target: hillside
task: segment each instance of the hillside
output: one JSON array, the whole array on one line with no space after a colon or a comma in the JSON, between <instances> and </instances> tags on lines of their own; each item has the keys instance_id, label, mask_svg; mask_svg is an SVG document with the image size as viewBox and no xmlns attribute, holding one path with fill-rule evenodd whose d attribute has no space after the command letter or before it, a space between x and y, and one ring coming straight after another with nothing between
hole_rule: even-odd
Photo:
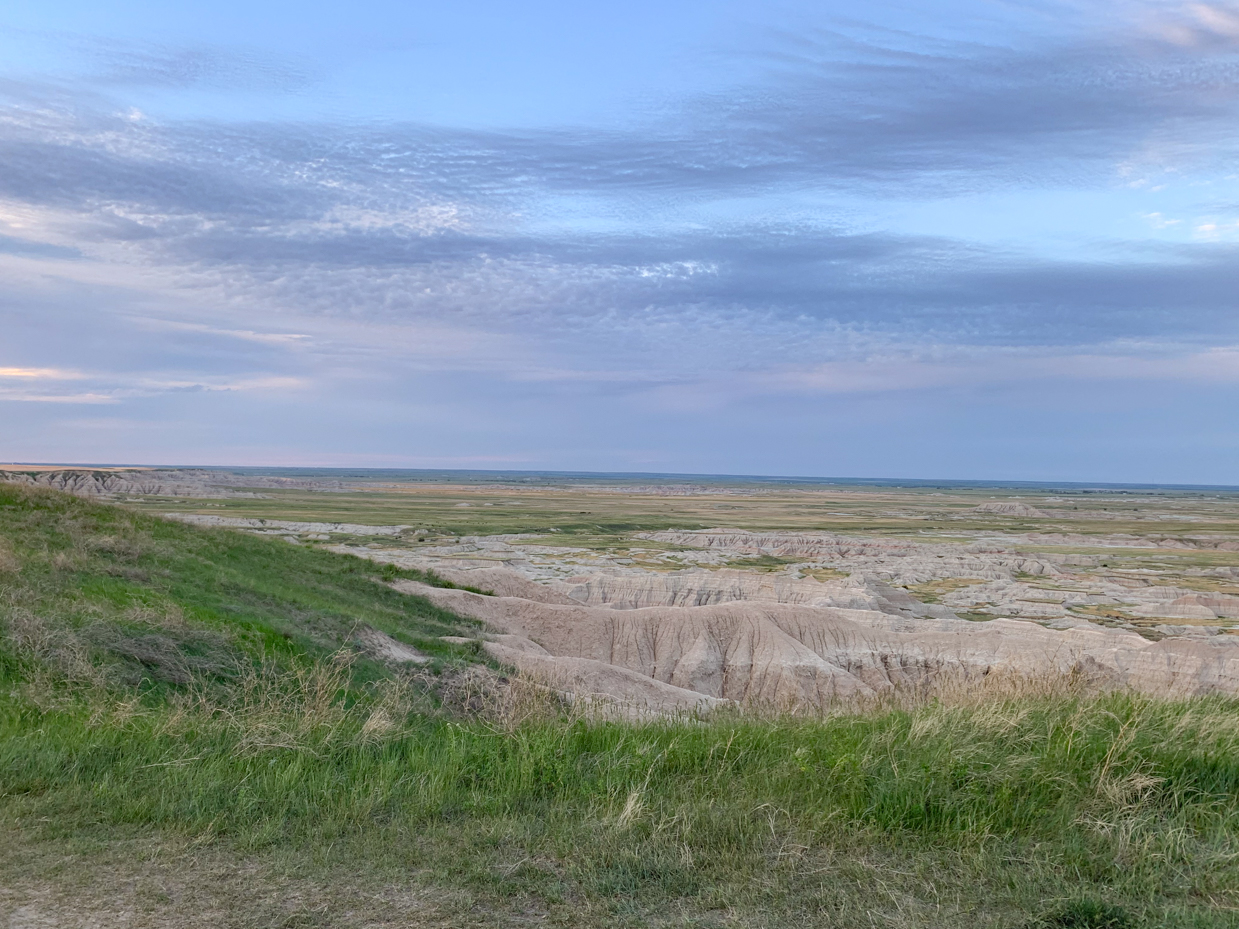
<instances>
[{"instance_id":1,"label":"hillside","mask_svg":"<svg viewBox=\"0 0 1239 929\"><path fill-rule=\"evenodd\" d=\"M706 719L653 719L631 723L589 717L522 679L509 679L467 643L475 623L389 585L398 580L444 585L435 575L270 538L187 525L38 488L0 484L0 874L0 912L12 926L969 926L1239 926L1239 701L1219 696L1173 701L1123 694L1087 697L1065 692L999 699L896 705L802 717L762 717L729 710ZM426 660L393 663L376 641Z\"/></svg>"}]
</instances>

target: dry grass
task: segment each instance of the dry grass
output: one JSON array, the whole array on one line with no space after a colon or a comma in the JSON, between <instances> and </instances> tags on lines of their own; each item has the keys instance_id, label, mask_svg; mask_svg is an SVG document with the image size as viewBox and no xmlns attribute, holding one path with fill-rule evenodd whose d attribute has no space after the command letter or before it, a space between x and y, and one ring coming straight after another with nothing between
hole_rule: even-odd
<instances>
[{"instance_id":1,"label":"dry grass","mask_svg":"<svg viewBox=\"0 0 1239 929\"><path fill-rule=\"evenodd\" d=\"M20 563L10 544L5 539L0 539L0 576L16 574L20 567Z\"/></svg>"},{"instance_id":2,"label":"dry grass","mask_svg":"<svg viewBox=\"0 0 1239 929\"><path fill-rule=\"evenodd\" d=\"M188 841L218 860L230 857L262 881L262 901L243 902L223 887L211 905L229 900L235 925L265 925L275 897L315 899L329 925L441 923L519 925L526 909L564 926L653 925L673 913L687 926L710 926L718 906L733 914L720 924L799 926L807 913L825 913L828 925L1013 926L1060 903L1100 897L1163 926L1223 926L1239 901L1239 879L1231 849L1239 812L1233 789L1239 782L1239 714L1232 703L1031 697L1020 689L999 700L969 692L958 701L801 719L723 713L709 720L620 723L563 708L546 691L517 680L460 680L464 704L489 700L487 719L427 713L420 689L406 680L373 687L364 701L349 700L347 658L299 670L264 669L239 682L230 700L199 691L156 707L115 700L87 721L65 708L27 718L41 730L41 755L8 749L4 764L16 775L4 806L8 822L23 822L23 842L43 849L38 822L58 822L56 834L107 849L132 834L174 851ZM103 859L82 853L97 905L108 904ZM271 864L281 858L302 877L282 885ZM22 886L47 887L44 871L22 867ZM429 911L389 906L401 896L430 902ZM175 924L185 911L137 902ZM443 902L468 899L470 916Z\"/></svg>"},{"instance_id":3,"label":"dry grass","mask_svg":"<svg viewBox=\"0 0 1239 929\"><path fill-rule=\"evenodd\" d=\"M905 588L912 596L924 603L941 603L943 597L955 591L968 587L988 583L982 578L960 578L952 577L937 579L919 584L907 585Z\"/></svg>"}]
</instances>

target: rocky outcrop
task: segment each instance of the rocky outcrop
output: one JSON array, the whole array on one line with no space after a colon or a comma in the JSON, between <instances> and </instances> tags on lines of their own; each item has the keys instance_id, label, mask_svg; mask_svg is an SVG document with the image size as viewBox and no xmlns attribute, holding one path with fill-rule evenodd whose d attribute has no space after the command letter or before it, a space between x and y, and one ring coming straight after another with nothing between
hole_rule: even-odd
<instances>
[{"instance_id":1,"label":"rocky outcrop","mask_svg":"<svg viewBox=\"0 0 1239 929\"><path fill-rule=\"evenodd\" d=\"M572 700L617 705L637 711L654 711L660 713L698 712L726 704L730 701L660 680L612 663L590 658L554 655L522 635L499 635L484 643L485 650L494 659L512 667L554 689Z\"/></svg>"},{"instance_id":2,"label":"rocky outcrop","mask_svg":"<svg viewBox=\"0 0 1239 929\"><path fill-rule=\"evenodd\" d=\"M212 498L255 495L237 488L261 488L336 491L347 489L343 482L242 474L204 469L90 468L38 469L24 470L15 468L0 470L0 481L50 488L81 496L100 497L133 496L158 496Z\"/></svg>"},{"instance_id":3,"label":"rocky outcrop","mask_svg":"<svg viewBox=\"0 0 1239 929\"><path fill-rule=\"evenodd\" d=\"M785 707L824 706L841 699L873 696L899 688L924 689L959 680L978 680L995 673L1032 678L1069 674L1103 687L1128 687L1152 694L1185 695L1212 692L1239 693L1239 637L1169 638L1155 644L1134 633L1081 623L1061 631L1009 619L976 624L962 620L898 617L876 611L741 601L693 607L649 607L629 610L545 603L512 597L492 597L398 581L397 588L424 596L441 606L483 622L504 636L486 645L495 657L538 676L562 682L569 669L582 670L581 661L594 662L642 677L704 697ZM657 694L647 686L646 703L657 709ZM683 709L685 697L678 695L669 707ZM597 681L605 670L591 664Z\"/></svg>"},{"instance_id":4,"label":"rocky outcrop","mask_svg":"<svg viewBox=\"0 0 1239 929\"><path fill-rule=\"evenodd\" d=\"M437 567L434 572L453 584L485 590L496 596L507 597L519 597L537 602L571 605L578 602L568 595L566 585L554 581L539 583L518 572L504 568L477 568L466 570Z\"/></svg>"},{"instance_id":5,"label":"rocky outcrop","mask_svg":"<svg viewBox=\"0 0 1239 929\"><path fill-rule=\"evenodd\" d=\"M215 516L211 515L167 513L166 518L205 527L240 528L260 534L295 535L320 535L326 537L332 534L340 534L381 537L386 536L399 536L413 528L405 525L382 526L342 523L309 522L271 519Z\"/></svg>"},{"instance_id":6,"label":"rocky outcrop","mask_svg":"<svg viewBox=\"0 0 1239 929\"><path fill-rule=\"evenodd\" d=\"M211 487L201 480L190 480L175 472L150 470L116 471L72 469L28 472L0 471L0 480L32 486L46 487L82 496L154 495L165 496L221 497L229 493L223 489Z\"/></svg>"},{"instance_id":7,"label":"rocky outcrop","mask_svg":"<svg viewBox=\"0 0 1239 929\"><path fill-rule=\"evenodd\" d=\"M974 508L972 512L981 514L1020 517L1041 518L1048 517L1050 514L1026 504L1014 502L987 502Z\"/></svg>"},{"instance_id":8,"label":"rocky outcrop","mask_svg":"<svg viewBox=\"0 0 1239 929\"><path fill-rule=\"evenodd\" d=\"M925 543L899 539L881 538L865 539L826 533L761 532L720 528L703 530L676 530L642 534L637 537L662 543L723 553L732 558L766 555L858 572L896 584L915 584L946 577L989 579L1010 579L1018 575L1049 576L1061 573L1060 562L1064 556L1054 554L1032 555L1011 550L1002 545Z\"/></svg>"},{"instance_id":9,"label":"rocky outcrop","mask_svg":"<svg viewBox=\"0 0 1239 929\"><path fill-rule=\"evenodd\" d=\"M886 583L857 574L843 579L827 582L774 574L760 574L731 569L712 570L696 569L670 573L599 573L578 579L566 592L573 601L589 605L609 606L614 609L636 609L659 606L700 606L739 601L752 601L875 610L896 615L923 616L954 616L948 608L924 604Z\"/></svg>"},{"instance_id":10,"label":"rocky outcrop","mask_svg":"<svg viewBox=\"0 0 1239 929\"><path fill-rule=\"evenodd\" d=\"M384 633L369 626L361 625L356 630L354 634L357 643L364 653L385 663L399 665L428 663L430 659L416 649L399 641Z\"/></svg>"},{"instance_id":11,"label":"rocky outcrop","mask_svg":"<svg viewBox=\"0 0 1239 929\"><path fill-rule=\"evenodd\" d=\"M1239 618L1239 596L1163 585L1157 572L1105 569L1102 555L1086 552L1026 552L995 539L956 543L842 536L837 534L713 529L644 533L639 538L676 547L671 552L633 548L631 554L674 569L652 570L625 558L553 544L546 534L465 537L444 545L421 546L415 551L379 551L341 546L336 549L408 567L436 570L456 583L539 601L632 609L660 606L703 606L729 602L767 602L873 610L895 615L951 617L961 612L1030 619L1058 626L1071 625L1083 617L1101 615L1116 623L1144 620L1219 622ZM723 566L759 555L776 555L789 561L784 568L766 573ZM1200 576L1228 580L1239 576L1228 568L1196 569ZM823 568L849 573L846 578L818 581L811 575ZM1098 547L1125 541L1116 537L1088 537ZM713 567L683 567L697 559ZM909 595L907 588L933 603L923 603Z\"/></svg>"},{"instance_id":12,"label":"rocky outcrop","mask_svg":"<svg viewBox=\"0 0 1239 929\"><path fill-rule=\"evenodd\" d=\"M1137 615L1172 618L1203 619L1239 618L1239 597L1217 593L1208 593L1169 586L1144 587L1139 593L1145 602L1134 608Z\"/></svg>"}]
</instances>

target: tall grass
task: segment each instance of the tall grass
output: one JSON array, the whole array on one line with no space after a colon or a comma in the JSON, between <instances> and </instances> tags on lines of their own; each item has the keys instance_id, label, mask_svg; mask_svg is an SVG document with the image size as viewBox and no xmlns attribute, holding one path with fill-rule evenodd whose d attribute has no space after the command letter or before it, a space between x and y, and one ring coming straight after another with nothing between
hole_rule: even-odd
<instances>
[{"instance_id":1,"label":"tall grass","mask_svg":"<svg viewBox=\"0 0 1239 929\"><path fill-rule=\"evenodd\" d=\"M419 598L397 593L384 582L401 576L441 584L430 575L225 530L205 530L51 492L0 483L0 616L9 634L0 646L0 662L16 662L21 654L68 677L158 690L165 685L183 686L204 678L230 677L260 656L329 656L350 639L359 624L369 625L445 661L466 656L469 650L443 642L439 636L461 633L471 624ZM360 661L353 668L359 677L382 675L381 670Z\"/></svg>"},{"instance_id":2,"label":"tall grass","mask_svg":"<svg viewBox=\"0 0 1239 929\"><path fill-rule=\"evenodd\" d=\"M374 687L372 699L343 705L338 670L320 666L254 675L227 704L190 697L151 709L124 702L45 709L11 696L4 701L3 760L8 796L65 791L109 819L213 826L248 836L278 825L289 836L319 835L369 825L379 801L410 821L456 813L566 812L626 824L669 817L662 827L685 843L707 836L717 815L764 807L807 836L839 826L874 828L908 841L980 842L1012 836L1051 838L1067 832L1109 842L1120 857L1157 845L1171 825L1173 844L1221 837L1235 827L1239 804L1239 704L1218 698L1174 705L1127 696L996 707L986 711L930 705L917 711L772 723L735 717L694 724L665 720L637 724L554 718L527 720L512 727L409 711L417 704L398 684ZM242 781L254 807L236 803L230 786ZM739 839L749 828L738 822L727 827Z\"/></svg>"},{"instance_id":3,"label":"tall grass","mask_svg":"<svg viewBox=\"0 0 1239 929\"><path fill-rule=\"evenodd\" d=\"M999 705L983 709L929 705L913 711L775 722L734 717L694 723L665 720L635 724L546 716L527 718L512 725L427 713L407 684L375 685L364 699L345 704L343 667L320 665L251 676L223 703L200 692L154 707L86 700L48 710L11 695L0 703L0 770L6 771L1 801L15 816L96 827L140 826L235 843L240 849L349 847L364 868L409 863L500 893L527 860L553 863L519 876L522 890L554 899L566 885L586 896L656 908L671 904L786 907L821 896L820 875L839 854L894 859L894 871L945 859L972 879L960 911L1033 914L1048 901L1091 893L1171 925L1228 925L1239 899L1235 836L1239 833L1239 705L1219 698L1173 704L1126 696Z\"/></svg>"}]
</instances>

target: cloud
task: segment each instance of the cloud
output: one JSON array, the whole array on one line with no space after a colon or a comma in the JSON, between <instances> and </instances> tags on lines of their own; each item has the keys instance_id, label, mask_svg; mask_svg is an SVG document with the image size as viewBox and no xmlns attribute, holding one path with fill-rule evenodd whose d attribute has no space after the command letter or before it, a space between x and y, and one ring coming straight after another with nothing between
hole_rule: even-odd
<instances>
[{"instance_id":1,"label":"cloud","mask_svg":"<svg viewBox=\"0 0 1239 929\"><path fill-rule=\"evenodd\" d=\"M50 368L0 367L0 378L43 379L53 379L57 380L78 379L82 377L81 373Z\"/></svg>"},{"instance_id":2,"label":"cloud","mask_svg":"<svg viewBox=\"0 0 1239 929\"><path fill-rule=\"evenodd\" d=\"M0 388L0 401L69 404L109 404L119 402L119 397L109 394L87 393L62 394L15 390Z\"/></svg>"},{"instance_id":3,"label":"cloud","mask_svg":"<svg viewBox=\"0 0 1239 929\"><path fill-rule=\"evenodd\" d=\"M144 41L88 35L66 30L38 30L3 24L0 28L27 52L36 51L47 60L60 63L55 73L46 75L47 82L65 86L79 85L112 91L136 88L189 89L223 92L261 92L294 93L304 90L321 79L320 69L314 61L237 44L229 47L199 42L191 44Z\"/></svg>"},{"instance_id":4,"label":"cloud","mask_svg":"<svg viewBox=\"0 0 1239 929\"><path fill-rule=\"evenodd\" d=\"M7 123L6 187L14 195L140 204L148 217L212 220L223 215L261 230L298 222L360 229L403 225L412 230L456 229L473 207L492 218L510 209L527 211L546 195L603 197L612 209L644 216L672 202L764 193L780 185L865 191L883 197L905 190L971 190L996 184L1105 179L1120 160L1157 167L1182 159L1222 160L1233 153L1237 77L1234 43L1200 50L1153 38L1119 22L1089 35L983 43L920 38L871 29L812 29L778 37L752 53L768 64L765 83L685 100L627 130L552 130L502 133L400 125L156 126L125 111L112 114L73 107L58 114L48 101ZM155 52L99 51L129 61L132 72L192 76L250 68L236 53L171 50ZM1231 12L1197 4L1191 21L1224 20ZM63 90L42 92L63 102Z\"/></svg>"},{"instance_id":5,"label":"cloud","mask_svg":"<svg viewBox=\"0 0 1239 929\"><path fill-rule=\"evenodd\" d=\"M765 65L765 82L677 102L617 129L482 131L392 123L161 122L134 112L122 98L127 86L296 89L312 79L229 52L102 48L95 88L8 83L0 116L0 261L7 288L0 319L10 345L1 400L91 404L291 397L317 412L330 396L380 404L393 415L515 426L485 418L498 399L531 398L523 415L543 419L571 400L621 397L682 410L758 397L898 394L1041 382L1233 384L1239 331L1233 296L1239 250L1215 223L1215 241L1099 243L1076 254L1048 253L1031 240L984 243L883 227L862 215L876 205L1000 189L1097 189L1174 170L1194 178L1235 152L1239 74L1224 7L1185 7L1165 22L1189 24L1196 39L1142 26L968 42L841 26L772 39L751 53ZM1161 205L1123 213L1168 230L1183 217L1222 214ZM336 412L345 431L359 414Z\"/></svg>"},{"instance_id":6,"label":"cloud","mask_svg":"<svg viewBox=\"0 0 1239 929\"><path fill-rule=\"evenodd\" d=\"M48 403L119 403L130 399L180 393L216 392L254 392L285 393L305 390L308 385L306 378L290 374L254 371L241 374L183 373L150 369L133 371L48 368L0 366L0 400Z\"/></svg>"},{"instance_id":7,"label":"cloud","mask_svg":"<svg viewBox=\"0 0 1239 929\"><path fill-rule=\"evenodd\" d=\"M0 253L4 253L19 256L73 260L81 258L82 254L78 249L4 235L0 235Z\"/></svg>"},{"instance_id":8,"label":"cloud","mask_svg":"<svg viewBox=\"0 0 1239 929\"><path fill-rule=\"evenodd\" d=\"M276 58L268 52L247 51L206 45L184 47L116 41L80 40L74 43L82 55L94 64L93 73L86 74L86 81L95 86L143 86L185 88L193 87L224 91L267 91L292 92L304 89L316 81L315 69L307 62Z\"/></svg>"},{"instance_id":9,"label":"cloud","mask_svg":"<svg viewBox=\"0 0 1239 929\"><path fill-rule=\"evenodd\" d=\"M1145 22L1147 31L1160 39L1185 47L1233 47L1239 43L1239 9L1232 3L1189 2L1180 4L1170 4L1168 8L1155 6L1145 14Z\"/></svg>"},{"instance_id":10,"label":"cloud","mask_svg":"<svg viewBox=\"0 0 1239 929\"><path fill-rule=\"evenodd\" d=\"M1161 381L1194 382L1204 384L1239 384L1239 346L1213 348L1203 351L1161 346L1143 353L1116 351L1104 354L1096 352L1005 352L999 355L967 355L945 347L939 349L940 359L910 353L763 373L745 379L753 392L832 394L903 391L947 387L970 387L1051 380L1156 382Z\"/></svg>"},{"instance_id":11,"label":"cloud","mask_svg":"<svg viewBox=\"0 0 1239 929\"><path fill-rule=\"evenodd\" d=\"M176 331L208 335L274 345L293 345L302 343L312 337L303 333L263 332L247 329L233 329L221 328L201 323L179 320L161 319L146 317L133 317L129 320L140 328Z\"/></svg>"}]
</instances>

